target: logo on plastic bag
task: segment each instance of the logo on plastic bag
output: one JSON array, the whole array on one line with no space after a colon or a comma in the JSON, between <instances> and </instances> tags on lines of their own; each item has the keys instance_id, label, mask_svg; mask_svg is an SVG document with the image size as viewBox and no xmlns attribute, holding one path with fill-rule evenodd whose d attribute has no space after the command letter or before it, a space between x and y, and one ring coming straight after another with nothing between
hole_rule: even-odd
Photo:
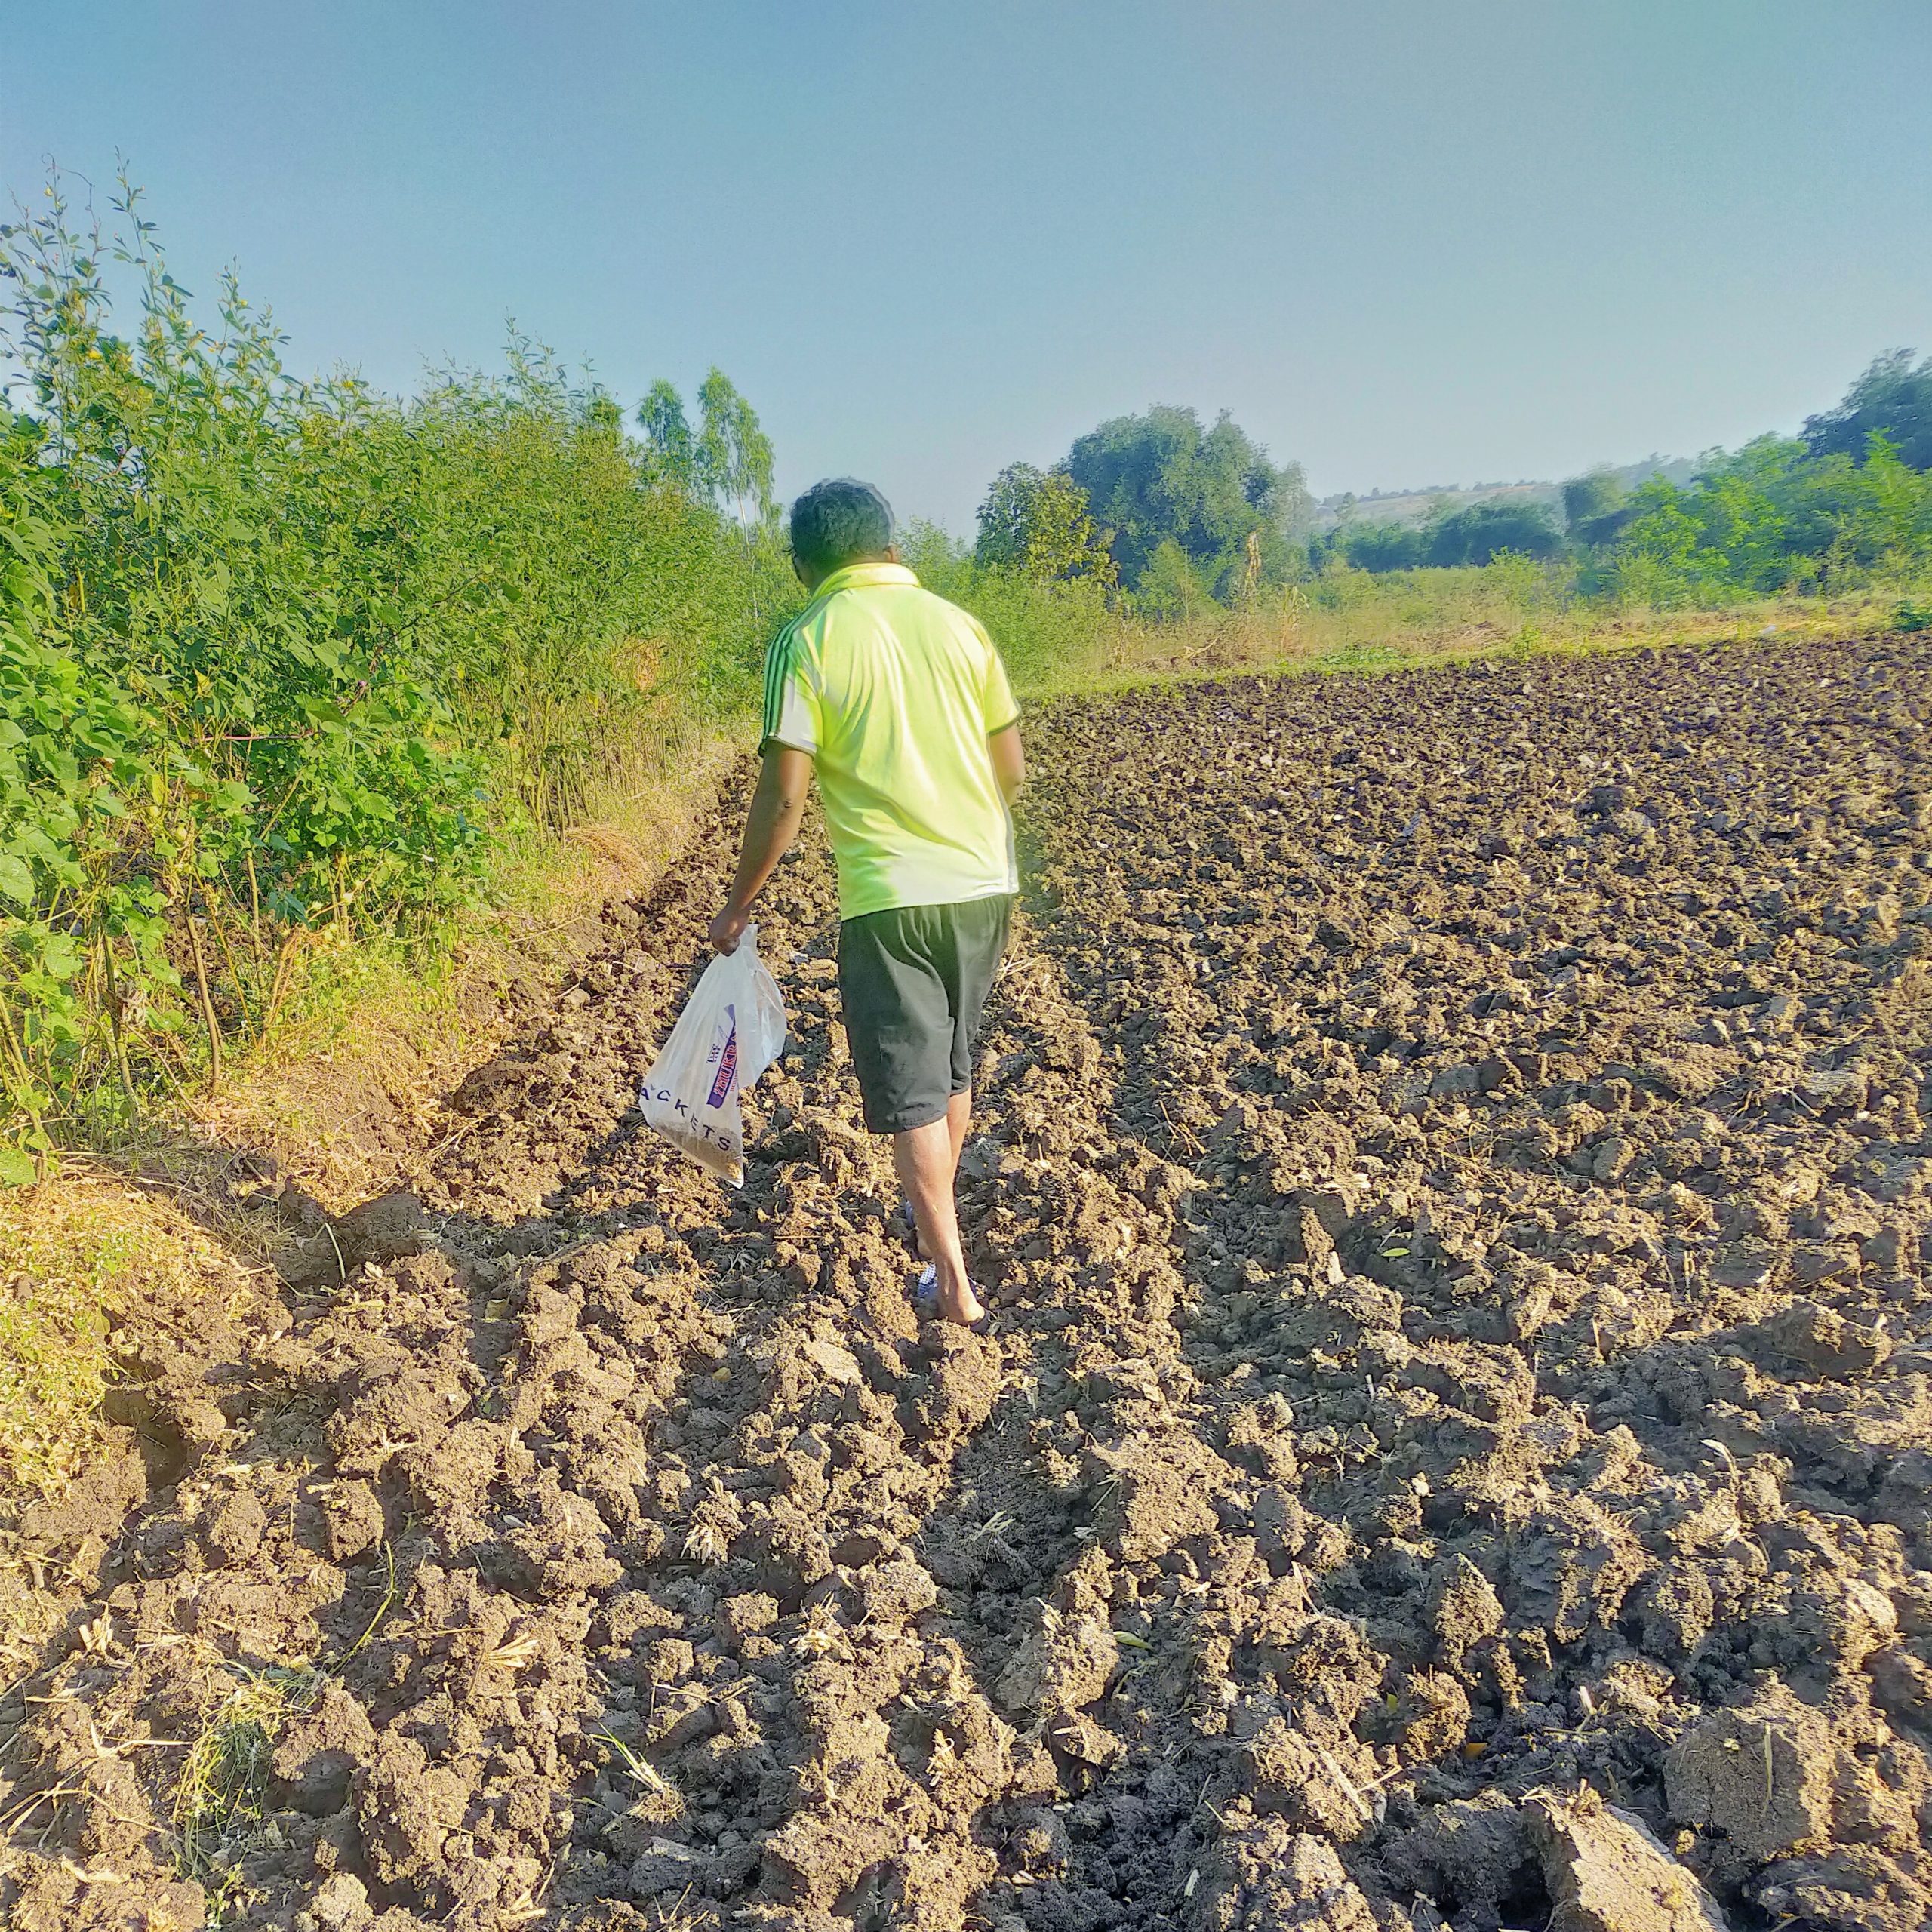
<instances>
[{"instance_id":1,"label":"logo on plastic bag","mask_svg":"<svg viewBox=\"0 0 1932 1932\"><path fill-rule=\"evenodd\" d=\"M721 1048L714 1041L710 1057L718 1069L708 1095L706 1105L713 1109L719 1108L733 1090L738 1058L736 1005L727 1005L724 1011L726 1024Z\"/></svg>"}]
</instances>

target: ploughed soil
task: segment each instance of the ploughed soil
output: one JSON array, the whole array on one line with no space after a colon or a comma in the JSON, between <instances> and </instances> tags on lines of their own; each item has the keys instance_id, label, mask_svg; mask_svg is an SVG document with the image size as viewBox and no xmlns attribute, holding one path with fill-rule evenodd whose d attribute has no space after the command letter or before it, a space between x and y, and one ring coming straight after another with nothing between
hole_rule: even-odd
<instances>
[{"instance_id":1,"label":"ploughed soil","mask_svg":"<svg viewBox=\"0 0 1932 1932\"><path fill-rule=\"evenodd\" d=\"M687 986L731 854L716 829L649 901L612 909L607 942L552 1011L453 1094L432 1186L331 1222L290 1189L288 1278L235 1325L128 1354L115 1401L128 1447L12 1531L59 1623L38 1669L0 1705L0 1921L19 1927L412 1927L1130 1928L1918 1928L1932 1915L1932 639L1513 663L1364 679L1232 682L1054 712L1034 722L1026 910L992 1012L961 1194L990 1336L918 1323L885 1152L863 1135L838 1013L829 867L812 845L780 871L762 935L792 1008L792 1043L755 1096L747 1186L731 1195L640 1131L634 1091Z\"/></svg>"}]
</instances>

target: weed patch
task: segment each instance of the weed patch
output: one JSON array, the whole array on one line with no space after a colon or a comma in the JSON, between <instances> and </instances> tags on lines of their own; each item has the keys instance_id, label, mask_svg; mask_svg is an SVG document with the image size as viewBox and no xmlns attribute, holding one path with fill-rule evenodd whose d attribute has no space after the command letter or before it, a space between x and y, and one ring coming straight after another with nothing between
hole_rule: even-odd
<instances>
[{"instance_id":1,"label":"weed patch","mask_svg":"<svg viewBox=\"0 0 1932 1932\"><path fill-rule=\"evenodd\" d=\"M117 1319L132 1306L177 1303L221 1291L221 1281L234 1275L208 1238L170 1208L122 1186L69 1177L28 1189L0 1192L0 1481L24 1489L53 1490L69 1478L101 1439L100 1400L114 1374L110 1334Z\"/></svg>"},{"instance_id":2,"label":"weed patch","mask_svg":"<svg viewBox=\"0 0 1932 1932\"><path fill-rule=\"evenodd\" d=\"M269 1770L275 1743L290 1720L313 1707L325 1680L321 1672L310 1667L274 1667L245 1672L190 1748L180 1774L174 1802L174 1820L179 1835L179 1875L202 1884L217 1915L239 1889L238 1860L260 1835L264 1823Z\"/></svg>"}]
</instances>

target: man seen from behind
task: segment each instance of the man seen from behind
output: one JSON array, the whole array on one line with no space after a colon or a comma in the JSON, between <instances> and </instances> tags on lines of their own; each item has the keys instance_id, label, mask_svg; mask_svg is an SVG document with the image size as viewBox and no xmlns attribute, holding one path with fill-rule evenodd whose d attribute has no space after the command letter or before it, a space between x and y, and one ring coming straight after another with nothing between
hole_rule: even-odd
<instances>
[{"instance_id":1,"label":"man seen from behind","mask_svg":"<svg viewBox=\"0 0 1932 1932\"><path fill-rule=\"evenodd\" d=\"M846 1026L868 1128L891 1137L895 1168L909 1202L940 1318L970 1326L985 1313L967 1275L955 1211L955 1178L970 1118L972 1069L984 1004L1004 953L1017 877L1011 808L1025 777L1016 703L999 655L977 619L923 588L899 560L890 506L872 485L839 478L817 484L794 504L789 524L794 562L810 601L771 645L765 671L761 766L732 891L709 929L717 952L735 950L758 894L795 837L815 775L837 868L840 910L839 980Z\"/></svg>"}]
</instances>

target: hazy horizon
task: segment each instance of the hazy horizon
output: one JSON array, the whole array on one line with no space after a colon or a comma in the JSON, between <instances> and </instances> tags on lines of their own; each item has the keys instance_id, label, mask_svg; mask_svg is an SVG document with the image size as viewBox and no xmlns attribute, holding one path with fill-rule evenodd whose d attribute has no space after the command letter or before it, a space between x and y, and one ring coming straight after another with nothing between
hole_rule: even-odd
<instances>
[{"instance_id":1,"label":"hazy horizon","mask_svg":"<svg viewBox=\"0 0 1932 1932\"><path fill-rule=\"evenodd\" d=\"M756 407L776 447L781 494L829 472L871 476L901 509L964 531L991 476L1016 458L1049 463L1096 422L1166 401L1233 415L1321 496L1423 489L1425 478L1558 480L1587 467L1727 447L1828 407L1878 352L1932 346L1932 171L1915 77L1932 69L1932 9L1874 0L1819 13L1786 0L1715 0L1669 15L1640 1L1561 11L1500 0L1441 10L1383 0L1349 10L1236 5L1213 22L1171 4L899 11L838 1L812 13L736 0L705 11L575 3L547 10L303 5L264 15L223 1L169 11L106 0L57 14L15 7L0 90L0 166L14 195L36 193L47 157L101 184L125 150L180 278L205 301L226 262L287 330L298 371L354 365L383 389L408 390L436 361L497 367L507 314L632 406L659 375L689 392L715 361Z\"/></svg>"}]
</instances>

